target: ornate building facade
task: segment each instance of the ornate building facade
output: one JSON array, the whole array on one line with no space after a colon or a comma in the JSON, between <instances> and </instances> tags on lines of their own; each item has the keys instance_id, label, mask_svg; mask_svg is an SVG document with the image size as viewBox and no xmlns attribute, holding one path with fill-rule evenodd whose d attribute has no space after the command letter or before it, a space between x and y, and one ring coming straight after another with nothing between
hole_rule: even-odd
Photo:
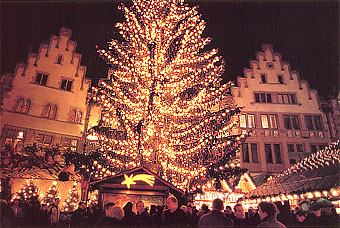
<instances>
[{"instance_id":1,"label":"ornate building facade","mask_svg":"<svg viewBox=\"0 0 340 228\"><path fill-rule=\"evenodd\" d=\"M240 159L241 163L241 167L246 168L255 176L259 174L275 174L283 171L310 154L322 149L331 142L330 135L325 113L321 109L319 98L317 91L310 89L307 81L300 79L298 72L292 71L288 62L282 62L281 55L277 53L273 53L273 49L271 45L263 45L263 51L256 54L256 60L250 60L250 69L244 69L244 76L237 78L237 87L232 88L232 93L235 103L239 106L244 107L242 114L239 117L239 130L252 130L251 135L241 147Z\"/></svg>"},{"instance_id":2,"label":"ornate building facade","mask_svg":"<svg viewBox=\"0 0 340 228\"><path fill-rule=\"evenodd\" d=\"M38 53L29 53L27 62L17 64L13 75L9 74L2 75L1 86L2 86L1 103L1 123L0 127L1 143L2 146L9 143L13 144L16 151L22 150L23 146L27 144L38 143L45 146L58 144L64 147L68 147L75 151L81 151L84 143L84 138L87 125L88 108L85 103L88 89L92 81L86 78L86 67L81 65L81 61L82 55L76 52L77 43L71 40L72 30L65 28L61 28L59 36L52 35L48 43L41 43Z\"/></svg>"}]
</instances>

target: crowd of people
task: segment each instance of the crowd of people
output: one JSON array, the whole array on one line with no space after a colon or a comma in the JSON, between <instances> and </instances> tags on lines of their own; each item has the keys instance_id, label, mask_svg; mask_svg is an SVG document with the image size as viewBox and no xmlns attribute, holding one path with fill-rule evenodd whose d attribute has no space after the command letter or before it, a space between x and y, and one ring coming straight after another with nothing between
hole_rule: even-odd
<instances>
[{"instance_id":1,"label":"crowd of people","mask_svg":"<svg viewBox=\"0 0 340 228\"><path fill-rule=\"evenodd\" d=\"M19 200L15 200L10 206L5 200L1 200L1 227L16 227L20 228L33 227L63 227L67 228L90 227L127 227L131 228L136 227L241 227L276 227L280 228L287 227L339 227L339 217L336 213L335 208L331 208L328 215L322 212L320 205L315 204L308 213L299 207L295 208L289 219L280 219L280 212L274 203L268 202L261 202L256 210L249 208L247 214L242 204L236 204L233 208L224 204L222 200L216 198L212 203L212 210L205 204L198 210L190 203L180 206L176 197L171 196L167 198L165 207L161 206L151 205L150 210L145 205L143 201L138 201L135 205L135 210L132 202L129 202L122 208L112 202L106 203L103 209L91 202L87 207L85 202L80 202L77 210L70 213L61 213L59 206L60 200L56 198L52 205L40 204L38 200L21 205Z\"/></svg>"}]
</instances>

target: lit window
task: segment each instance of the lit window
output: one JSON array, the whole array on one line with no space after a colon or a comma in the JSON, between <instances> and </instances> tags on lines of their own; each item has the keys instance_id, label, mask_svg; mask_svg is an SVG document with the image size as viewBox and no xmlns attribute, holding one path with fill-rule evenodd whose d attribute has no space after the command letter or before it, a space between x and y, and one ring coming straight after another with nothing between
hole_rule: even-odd
<instances>
[{"instance_id":1,"label":"lit window","mask_svg":"<svg viewBox=\"0 0 340 228\"><path fill-rule=\"evenodd\" d=\"M35 83L37 84L46 86L47 81L48 77L48 76L47 74L37 73Z\"/></svg>"},{"instance_id":2,"label":"lit window","mask_svg":"<svg viewBox=\"0 0 340 228\"><path fill-rule=\"evenodd\" d=\"M20 130L12 129L6 129L4 132L8 131L5 133L5 137L4 144L8 144L13 146L14 149L15 147L15 151L22 151L22 148L25 134L24 131ZM21 149L18 148L21 147ZM19 146L20 145L22 146Z\"/></svg>"},{"instance_id":3,"label":"lit window","mask_svg":"<svg viewBox=\"0 0 340 228\"><path fill-rule=\"evenodd\" d=\"M244 115L241 115L239 116L240 120L240 127L242 128L246 128L247 127L246 124L246 115L242 114Z\"/></svg>"},{"instance_id":4,"label":"lit window","mask_svg":"<svg viewBox=\"0 0 340 228\"><path fill-rule=\"evenodd\" d=\"M250 114L249 116L248 114L248 127L251 128L255 128L255 122L254 115Z\"/></svg>"},{"instance_id":5,"label":"lit window","mask_svg":"<svg viewBox=\"0 0 340 228\"><path fill-rule=\"evenodd\" d=\"M70 122L81 123L82 117L82 111L77 109L73 109L73 111L72 109L70 113L69 120Z\"/></svg>"},{"instance_id":6,"label":"lit window","mask_svg":"<svg viewBox=\"0 0 340 228\"><path fill-rule=\"evenodd\" d=\"M62 90L71 91L72 87L73 80L72 82L72 80L62 79L61 84L61 88Z\"/></svg>"},{"instance_id":7,"label":"lit window","mask_svg":"<svg viewBox=\"0 0 340 228\"><path fill-rule=\"evenodd\" d=\"M279 128L277 126L277 122L276 115L270 115L270 120L271 128Z\"/></svg>"},{"instance_id":8,"label":"lit window","mask_svg":"<svg viewBox=\"0 0 340 228\"><path fill-rule=\"evenodd\" d=\"M262 128L269 128L268 121L268 116L266 115L261 115Z\"/></svg>"},{"instance_id":9,"label":"lit window","mask_svg":"<svg viewBox=\"0 0 340 228\"><path fill-rule=\"evenodd\" d=\"M64 147L68 147L69 148L74 152L77 150L78 142L78 140L69 138L64 138Z\"/></svg>"}]
</instances>

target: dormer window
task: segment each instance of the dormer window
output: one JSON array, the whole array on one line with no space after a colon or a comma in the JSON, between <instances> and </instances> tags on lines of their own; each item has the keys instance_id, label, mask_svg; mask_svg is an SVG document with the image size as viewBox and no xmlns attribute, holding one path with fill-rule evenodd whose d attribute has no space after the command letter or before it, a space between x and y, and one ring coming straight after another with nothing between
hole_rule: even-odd
<instances>
[{"instance_id":1,"label":"dormer window","mask_svg":"<svg viewBox=\"0 0 340 228\"><path fill-rule=\"evenodd\" d=\"M59 55L57 59L57 64L61 64L62 62L63 57L60 55Z\"/></svg>"},{"instance_id":2,"label":"dormer window","mask_svg":"<svg viewBox=\"0 0 340 228\"><path fill-rule=\"evenodd\" d=\"M278 78L279 84L284 84L283 81L283 76L282 75L278 75Z\"/></svg>"},{"instance_id":3,"label":"dormer window","mask_svg":"<svg viewBox=\"0 0 340 228\"><path fill-rule=\"evenodd\" d=\"M266 79L266 75L265 74L261 74L261 82L263 83L267 83Z\"/></svg>"}]
</instances>

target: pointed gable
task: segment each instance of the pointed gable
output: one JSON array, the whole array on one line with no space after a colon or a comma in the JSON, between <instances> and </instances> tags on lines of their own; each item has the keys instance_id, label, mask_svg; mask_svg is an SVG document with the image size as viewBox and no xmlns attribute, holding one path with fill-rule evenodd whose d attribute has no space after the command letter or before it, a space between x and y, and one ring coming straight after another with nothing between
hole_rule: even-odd
<instances>
[{"instance_id":1,"label":"pointed gable","mask_svg":"<svg viewBox=\"0 0 340 228\"><path fill-rule=\"evenodd\" d=\"M170 183L164 180L153 172L144 167L138 167L133 169L122 172L114 176L108 177L104 179L91 182L90 186L95 189L100 189L104 192L113 191L128 192L152 192L157 195L161 195L165 194L169 192L175 195L182 195L185 193Z\"/></svg>"}]
</instances>

